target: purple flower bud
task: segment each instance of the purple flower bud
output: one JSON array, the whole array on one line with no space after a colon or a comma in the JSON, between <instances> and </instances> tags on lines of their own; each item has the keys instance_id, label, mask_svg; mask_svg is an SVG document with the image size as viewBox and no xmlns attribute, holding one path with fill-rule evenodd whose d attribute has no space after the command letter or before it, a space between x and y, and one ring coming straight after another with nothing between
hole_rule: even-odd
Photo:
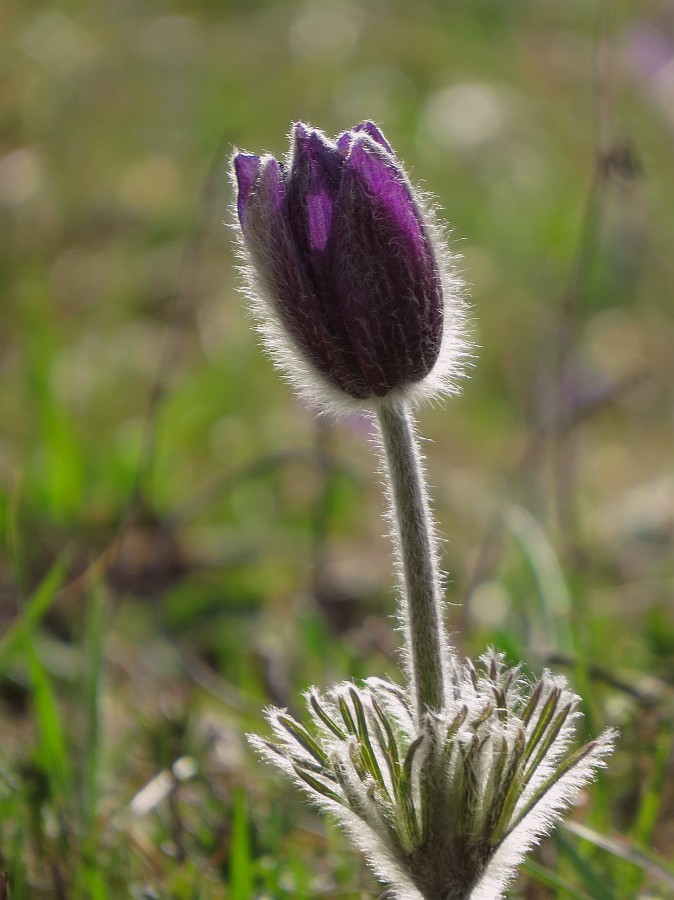
<instances>
[{"instance_id":1,"label":"purple flower bud","mask_svg":"<svg viewBox=\"0 0 674 900\"><path fill-rule=\"evenodd\" d=\"M268 342L281 363L310 395L338 394L362 402L396 393L410 395L424 382L436 387L454 372L462 346L457 282L450 276L433 240L433 228L384 136L372 122L364 122L332 142L320 131L299 123L293 128L291 157L286 165L271 157L237 153L232 161L238 190L236 206L244 246L249 262L250 293L258 305ZM315 373L320 373L321 383L317 391Z\"/></svg>"}]
</instances>

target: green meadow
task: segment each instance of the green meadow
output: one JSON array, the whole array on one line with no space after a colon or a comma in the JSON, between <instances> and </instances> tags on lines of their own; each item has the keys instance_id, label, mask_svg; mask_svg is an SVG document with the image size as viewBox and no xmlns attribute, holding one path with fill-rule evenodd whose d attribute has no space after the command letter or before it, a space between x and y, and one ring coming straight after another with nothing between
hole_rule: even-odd
<instances>
[{"instance_id":1,"label":"green meadow","mask_svg":"<svg viewBox=\"0 0 674 900\"><path fill-rule=\"evenodd\" d=\"M430 484L443 545L448 621L458 653L476 657L492 644L533 676L546 667L565 675L583 700L582 741L613 725L621 734L607 767L566 820L523 866L512 900L666 900L674 897L674 181L674 18L668 0L522 0L166 0L12 0L0 10L0 897L13 900L377 900L382 890L348 842L248 748L246 732L268 733L262 710L270 703L300 714L304 689L377 674L399 678L395 580L371 424L363 415L331 421L297 400L261 350L242 298L233 241L229 160L234 148L285 156L292 121L307 121L334 136L364 119L376 120L420 187L434 196L469 293L474 358L460 396L419 411Z\"/></svg>"}]
</instances>

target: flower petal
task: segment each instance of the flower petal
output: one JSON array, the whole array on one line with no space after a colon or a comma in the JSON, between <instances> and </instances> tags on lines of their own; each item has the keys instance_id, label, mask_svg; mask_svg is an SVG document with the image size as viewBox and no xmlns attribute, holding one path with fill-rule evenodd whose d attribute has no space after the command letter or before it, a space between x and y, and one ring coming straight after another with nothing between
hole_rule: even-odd
<instances>
[{"instance_id":1,"label":"flower petal","mask_svg":"<svg viewBox=\"0 0 674 900\"><path fill-rule=\"evenodd\" d=\"M298 243L303 250L310 253L324 250L328 240L332 222L332 208L341 173L342 158L335 146L319 131L309 129L299 122L294 129L294 145L293 158L288 188L290 221Z\"/></svg>"},{"instance_id":2,"label":"flower petal","mask_svg":"<svg viewBox=\"0 0 674 900\"><path fill-rule=\"evenodd\" d=\"M361 398L368 396L369 392L359 377L359 371L353 360L348 358L350 347L341 347L324 316L321 301L317 296L305 259L299 251L290 223L285 174L277 160L269 156L262 158L259 177L246 205L242 229L245 244L266 302L263 308L280 321L296 347L326 379L330 383L354 397Z\"/></svg>"},{"instance_id":3,"label":"flower petal","mask_svg":"<svg viewBox=\"0 0 674 900\"><path fill-rule=\"evenodd\" d=\"M346 326L364 375L376 394L383 395L398 386L418 381L429 373L439 354L443 324L443 302L441 282L433 250L407 180L397 162L365 132L355 134L344 166L339 194L335 202L331 249L333 281L341 316Z\"/></svg>"},{"instance_id":4,"label":"flower petal","mask_svg":"<svg viewBox=\"0 0 674 900\"><path fill-rule=\"evenodd\" d=\"M363 398L371 393L361 375L359 363L352 346L347 327L343 321L334 294L334 276L331 246L335 198L338 192L345 160L334 143L328 140L323 133L299 123L294 127L294 143L291 169L288 179L288 216L298 257L302 260L315 300L314 314L319 315L331 338L331 353L339 355L343 370L350 373L351 382L350 395Z\"/></svg>"},{"instance_id":5,"label":"flower petal","mask_svg":"<svg viewBox=\"0 0 674 900\"><path fill-rule=\"evenodd\" d=\"M237 209L239 220L242 226L245 218L247 206L260 173L261 163L260 156L243 152L235 154L234 161L234 169L238 187L237 200Z\"/></svg>"},{"instance_id":6,"label":"flower petal","mask_svg":"<svg viewBox=\"0 0 674 900\"><path fill-rule=\"evenodd\" d=\"M394 155L390 145L378 127L372 121L366 121L357 125L352 129L341 135L337 141L337 146L341 153L346 157L356 136L360 133L367 134L374 142L378 144L390 154Z\"/></svg>"}]
</instances>

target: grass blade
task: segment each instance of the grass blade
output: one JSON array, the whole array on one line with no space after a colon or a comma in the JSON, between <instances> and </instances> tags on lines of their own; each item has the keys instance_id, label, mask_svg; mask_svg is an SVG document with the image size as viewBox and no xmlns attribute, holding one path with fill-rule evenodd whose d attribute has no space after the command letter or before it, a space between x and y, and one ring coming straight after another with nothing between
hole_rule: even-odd
<instances>
[{"instance_id":1,"label":"grass blade","mask_svg":"<svg viewBox=\"0 0 674 900\"><path fill-rule=\"evenodd\" d=\"M32 700L38 729L40 736L40 747L42 758L50 783L53 796L65 800L72 796L72 769L61 719L50 679L38 656L30 631L26 627L24 637L26 655L32 688Z\"/></svg>"},{"instance_id":2,"label":"grass blade","mask_svg":"<svg viewBox=\"0 0 674 900\"><path fill-rule=\"evenodd\" d=\"M248 819L246 805L246 797L243 791L237 790L234 796L231 840L230 845L230 863L229 876L230 900L250 900L254 893L251 852Z\"/></svg>"},{"instance_id":3,"label":"grass blade","mask_svg":"<svg viewBox=\"0 0 674 900\"><path fill-rule=\"evenodd\" d=\"M555 840L561 852L565 855L594 900L621 900L607 884L606 873L599 873L583 855L568 837L564 830L560 829L555 834Z\"/></svg>"},{"instance_id":4,"label":"grass blade","mask_svg":"<svg viewBox=\"0 0 674 900\"><path fill-rule=\"evenodd\" d=\"M22 646L24 625L33 630L49 610L57 595L66 575L68 560L66 555L59 557L22 608L22 614L7 629L0 638L0 678L4 674L13 654Z\"/></svg>"},{"instance_id":5,"label":"grass blade","mask_svg":"<svg viewBox=\"0 0 674 900\"><path fill-rule=\"evenodd\" d=\"M587 826L573 822L567 822L562 825L563 829L591 843L595 846L621 859L631 863L670 888L674 889L674 869L663 860L651 853L636 847L622 840L600 834Z\"/></svg>"},{"instance_id":6,"label":"grass blade","mask_svg":"<svg viewBox=\"0 0 674 900\"><path fill-rule=\"evenodd\" d=\"M101 589L96 589L92 592L87 612L85 641L86 655L86 669L83 688L86 730L84 769L84 782L82 786L82 795L84 822L88 833L96 820L98 799L100 758L100 700L103 660L104 597Z\"/></svg>"},{"instance_id":7,"label":"grass blade","mask_svg":"<svg viewBox=\"0 0 674 900\"><path fill-rule=\"evenodd\" d=\"M535 881L556 891L561 892L561 896L575 900L592 900L592 897L574 887L555 873L532 861L524 863L522 867L523 871L527 872ZM560 897L559 892L556 896Z\"/></svg>"}]
</instances>

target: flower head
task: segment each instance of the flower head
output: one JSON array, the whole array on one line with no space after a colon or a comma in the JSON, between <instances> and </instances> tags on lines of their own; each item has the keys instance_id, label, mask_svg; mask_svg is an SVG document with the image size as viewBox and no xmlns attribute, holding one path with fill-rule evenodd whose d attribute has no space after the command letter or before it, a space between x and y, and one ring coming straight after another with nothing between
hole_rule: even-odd
<instances>
[{"instance_id":1,"label":"flower head","mask_svg":"<svg viewBox=\"0 0 674 900\"><path fill-rule=\"evenodd\" d=\"M237 189L236 211L246 258L249 293L274 357L306 395L351 406L376 401L395 392L407 398L451 385L459 370L464 349L458 279L453 276L432 221L381 131L369 121L331 141L322 132L299 123L293 129L291 155L285 164L271 156L236 153L232 162Z\"/></svg>"},{"instance_id":2,"label":"flower head","mask_svg":"<svg viewBox=\"0 0 674 900\"><path fill-rule=\"evenodd\" d=\"M546 672L534 686L525 681L517 668L507 668L501 655L489 651L477 665L454 663L448 678L445 708L417 722L411 699L403 689L380 679L368 679L362 688L346 683L333 688L325 697L312 690L306 695L313 724L306 728L282 710L268 710L276 741L250 737L254 747L293 778L319 806L332 813L366 854L376 874L390 885L391 895L400 900L497 900L527 851L547 832L602 765L614 737L610 731L581 748L573 748L578 697L569 692L563 679Z\"/></svg>"}]
</instances>

